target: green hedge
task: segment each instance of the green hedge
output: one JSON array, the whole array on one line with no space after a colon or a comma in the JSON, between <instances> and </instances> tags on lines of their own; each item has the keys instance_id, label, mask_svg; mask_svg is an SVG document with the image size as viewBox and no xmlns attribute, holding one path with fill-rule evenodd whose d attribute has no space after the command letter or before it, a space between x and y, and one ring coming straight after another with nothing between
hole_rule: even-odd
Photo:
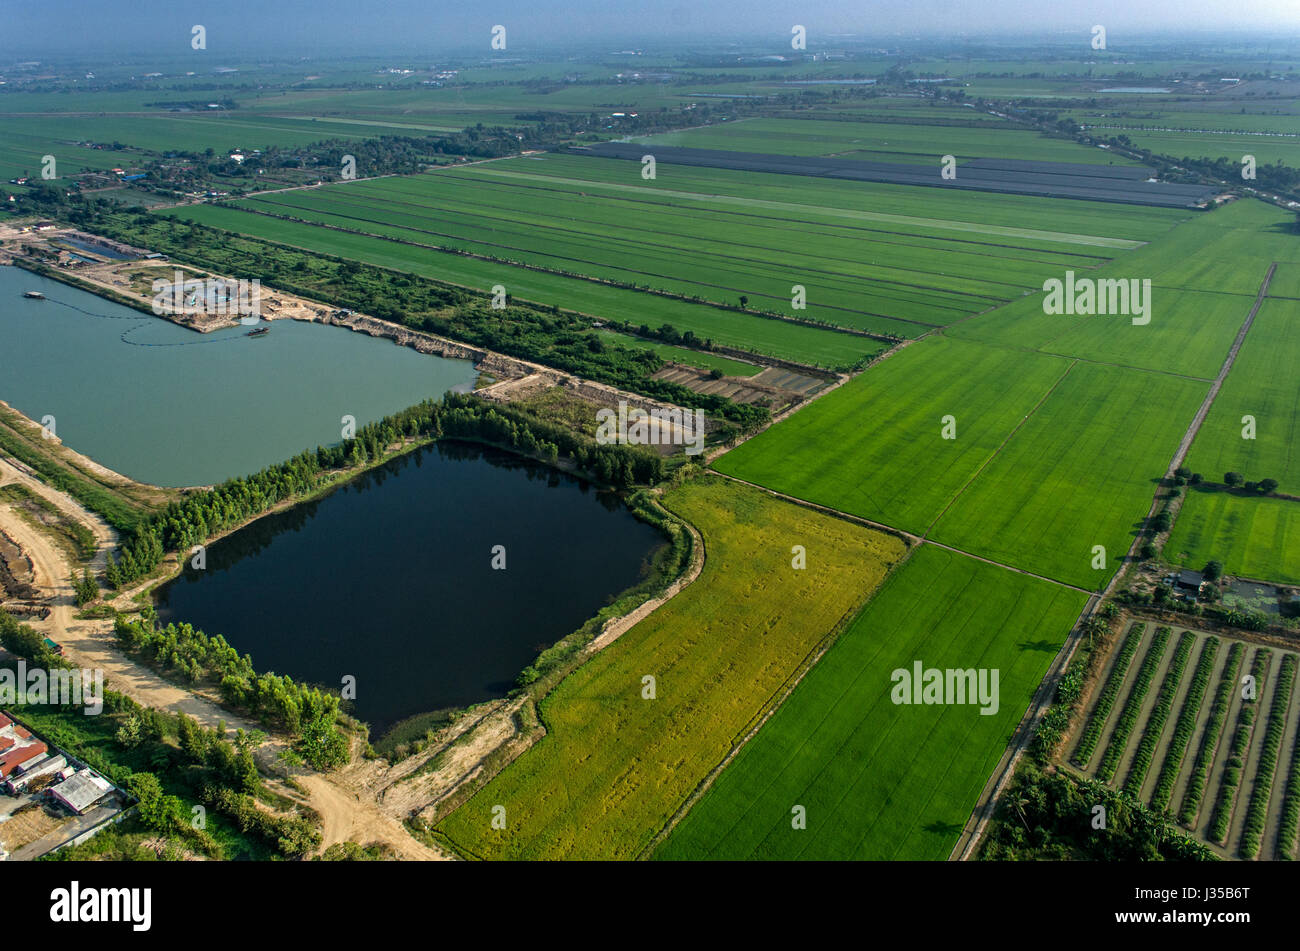
<instances>
[{"instance_id":1,"label":"green hedge","mask_svg":"<svg viewBox=\"0 0 1300 951\"><path fill-rule=\"evenodd\" d=\"M1300 825L1300 742L1296 742L1293 747L1289 773L1284 792L1283 806L1278 828L1277 855L1278 859L1291 859L1295 857L1297 830Z\"/></svg>"},{"instance_id":2,"label":"green hedge","mask_svg":"<svg viewBox=\"0 0 1300 951\"><path fill-rule=\"evenodd\" d=\"M1237 684L1236 678L1244 648L1242 642L1235 642L1230 649L1206 722L1202 739L1179 811L1179 822L1190 827L1195 823L1208 776Z\"/></svg>"},{"instance_id":3,"label":"green hedge","mask_svg":"<svg viewBox=\"0 0 1300 951\"><path fill-rule=\"evenodd\" d=\"M1238 718L1221 781L1207 837L1211 840L1223 844L1226 839L1235 802L1236 791L1240 783L1258 710L1255 699L1244 699L1239 710ZM1264 649L1258 649L1251 669L1257 684L1262 683L1266 676L1272 652Z\"/></svg>"},{"instance_id":4,"label":"green hedge","mask_svg":"<svg viewBox=\"0 0 1300 951\"><path fill-rule=\"evenodd\" d=\"M1159 774L1150 805L1157 812L1164 812L1171 797L1174 785L1199 716L1200 707L1207 689L1220 641L1215 637L1206 637L1186 696Z\"/></svg>"},{"instance_id":5,"label":"green hedge","mask_svg":"<svg viewBox=\"0 0 1300 951\"><path fill-rule=\"evenodd\" d=\"M1122 758L1130 735L1137 722L1144 699L1161 661L1171 633L1171 628L1162 626L1156 630L1115 727L1108 746L1097 771L1097 778L1108 782L1112 777Z\"/></svg>"},{"instance_id":6,"label":"green hedge","mask_svg":"<svg viewBox=\"0 0 1300 951\"><path fill-rule=\"evenodd\" d=\"M1257 854L1263 834L1276 764L1285 729L1290 695L1296 672L1297 660L1296 655L1286 654L1283 658L1274 689L1263 745L1254 775L1252 792L1243 830L1240 853L1245 858L1252 858Z\"/></svg>"},{"instance_id":7,"label":"green hedge","mask_svg":"<svg viewBox=\"0 0 1300 951\"><path fill-rule=\"evenodd\" d=\"M1112 707L1127 674L1127 669L1140 642L1145 627L1135 624L1130 630L1121 646L1113 667L1093 710L1084 733L1073 755L1073 761L1079 766L1085 768L1099 740Z\"/></svg>"},{"instance_id":8,"label":"green hedge","mask_svg":"<svg viewBox=\"0 0 1300 951\"><path fill-rule=\"evenodd\" d=\"M1158 746L1164 726L1172 707L1195 637L1192 632L1184 632L1179 637L1174 656L1164 678L1155 704L1143 729L1143 735L1133 759L1123 788L1138 797L1155 752Z\"/></svg>"}]
</instances>

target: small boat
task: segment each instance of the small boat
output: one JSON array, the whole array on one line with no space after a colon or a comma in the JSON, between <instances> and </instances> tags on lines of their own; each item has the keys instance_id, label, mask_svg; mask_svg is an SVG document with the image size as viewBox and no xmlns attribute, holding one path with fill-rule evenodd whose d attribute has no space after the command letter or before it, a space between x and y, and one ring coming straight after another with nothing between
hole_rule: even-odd
<instances>
[{"instance_id":1,"label":"small boat","mask_svg":"<svg viewBox=\"0 0 1300 951\"><path fill-rule=\"evenodd\" d=\"M45 296L40 291L28 291L23 294L25 298L40 300L44 300Z\"/></svg>"},{"instance_id":2,"label":"small boat","mask_svg":"<svg viewBox=\"0 0 1300 951\"><path fill-rule=\"evenodd\" d=\"M258 337L269 333L269 328L265 327L261 327L250 331L246 333L246 336L251 337Z\"/></svg>"}]
</instances>

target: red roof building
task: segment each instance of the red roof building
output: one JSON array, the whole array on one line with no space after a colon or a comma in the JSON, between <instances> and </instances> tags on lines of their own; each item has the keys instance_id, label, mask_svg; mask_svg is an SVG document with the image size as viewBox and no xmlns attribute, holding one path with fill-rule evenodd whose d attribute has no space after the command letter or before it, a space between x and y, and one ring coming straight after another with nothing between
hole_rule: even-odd
<instances>
[{"instance_id":1,"label":"red roof building","mask_svg":"<svg viewBox=\"0 0 1300 951\"><path fill-rule=\"evenodd\" d=\"M15 768L39 756L43 756L47 751L46 743L38 742L9 751L0 757L0 779L8 779L12 774Z\"/></svg>"}]
</instances>

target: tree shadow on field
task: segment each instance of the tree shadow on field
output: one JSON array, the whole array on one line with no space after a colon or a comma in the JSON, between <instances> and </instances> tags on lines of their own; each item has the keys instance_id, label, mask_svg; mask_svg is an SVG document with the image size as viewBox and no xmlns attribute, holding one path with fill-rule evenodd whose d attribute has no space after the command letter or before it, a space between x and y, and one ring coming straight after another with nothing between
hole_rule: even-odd
<instances>
[{"instance_id":1,"label":"tree shadow on field","mask_svg":"<svg viewBox=\"0 0 1300 951\"><path fill-rule=\"evenodd\" d=\"M936 820L922 827L924 831L948 836L959 835L963 830L964 826L958 823Z\"/></svg>"},{"instance_id":2,"label":"tree shadow on field","mask_svg":"<svg viewBox=\"0 0 1300 951\"><path fill-rule=\"evenodd\" d=\"M1022 651L1035 651L1054 654L1059 650L1060 645L1054 642L1043 639L1036 641L1022 641L1017 646Z\"/></svg>"}]
</instances>

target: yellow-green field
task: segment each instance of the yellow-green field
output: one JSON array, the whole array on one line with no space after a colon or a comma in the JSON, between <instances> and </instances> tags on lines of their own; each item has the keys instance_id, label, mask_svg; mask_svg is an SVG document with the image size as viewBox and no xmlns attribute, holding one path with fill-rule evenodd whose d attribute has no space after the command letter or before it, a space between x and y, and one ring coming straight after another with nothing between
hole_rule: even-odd
<instances>
[{"instance_id":1,"label":"yellow-green field","mask_svg":"<svg viewBox=\"0 0 1300 951\"><path fill-rule=\"evenodd\" d=\"M696 526L704 538L707 556L701 575L682 592L581 667L539 705L548 734L436 828L441 835L466 856L501 859L610 859L636 857L773 702L827 635L851 619L907 550L899 539L774 498L767 494L712 476L672 489L663 500L667 507ZM807 568L792 568L792 546L806 549ZM493 806L505 807L506 829L492 829ZM643 677L655 677L655 699L643 699Z\"/></svg>"}]
</instances>

